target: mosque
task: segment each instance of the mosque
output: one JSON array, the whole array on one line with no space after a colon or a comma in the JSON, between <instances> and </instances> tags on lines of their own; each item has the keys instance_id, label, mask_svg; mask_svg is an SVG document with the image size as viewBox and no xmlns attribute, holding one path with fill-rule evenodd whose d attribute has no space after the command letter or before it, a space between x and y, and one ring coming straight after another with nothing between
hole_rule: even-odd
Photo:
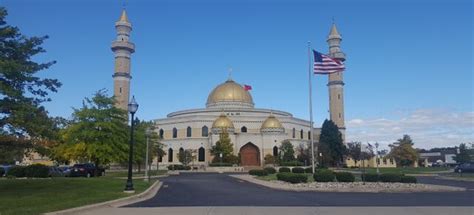
<instances>
[{"instance_id":1,"label":"mosque","mask_svg":"<svg viewBox=\"0 0 474 215\"><path fill-rule=\"evenodd\" d=\"M213 157L210 152L211 147L219 140L219 134L224 131L228 132L234 148L233 153L240 156L241 166L263 166L265 155L278 155L279 147L284 140L290 141L295 147L301 144L307 145L312 134L315 141L319 141L320 128L313 128L313 135L311 132L309 120L296 118L290 113L283 111L255 107L254 101L250 92L237 82L229 78L212 89L209 94L204 108L198 108L173 112L168 114L166 118L154 120L156 131L162 139L167 155L158 161L164 164L179 164L178 157L178 151L190 149L197 151L194 163L198 165L208 165ZM117 100L117 107L126 110L129 99L131 74L130 65L131 54L135 51L135 46L130 40L130 33L132 29L132 25L128 18L125 10L123 10L120 18L115 24L117 35L116 40L112 42L112 50L115 54L114 93ZM344 139L345 129L344 120L343 77L342 73L329 74L328 82L330 114L330 118L339 127ZM333 23L327 40L329 47L329 56L345 61L345 54L339 49L342 38Z\"/></svg>"}]
</instances>

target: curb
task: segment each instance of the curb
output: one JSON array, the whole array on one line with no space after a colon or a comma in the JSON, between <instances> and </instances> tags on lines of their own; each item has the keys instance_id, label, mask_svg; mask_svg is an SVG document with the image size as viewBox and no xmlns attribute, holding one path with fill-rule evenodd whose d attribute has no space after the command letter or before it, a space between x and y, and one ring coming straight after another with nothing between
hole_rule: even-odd
<instances>
[{"instance_id":1,"label":"curb","mask_svg":"<svg viewBox=\"0 0 474 215\"><path fill-rule=\"evenodd\" d=\"M59 211L44 213L44 215L61 215L78 214L87 211L107 207L120 207L126 205L131 204L149 199L156 195L163 183L160 181L156 181L146 190L141 193L135 195L122 198L94 204L82 206L74 208L67 209Z\"/></svg>"}]
</instances>

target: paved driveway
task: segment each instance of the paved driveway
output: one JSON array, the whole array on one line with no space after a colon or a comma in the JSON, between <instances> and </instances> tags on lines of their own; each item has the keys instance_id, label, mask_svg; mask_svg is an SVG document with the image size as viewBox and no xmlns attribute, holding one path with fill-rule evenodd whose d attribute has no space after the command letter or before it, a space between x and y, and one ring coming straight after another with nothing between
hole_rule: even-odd
<instances>
[{"instance_id":1,"label":"paved driveway","mask_svg":"<svg viewBox=\"0 0 474 215\"><path fill-rule=\"evenodd\" d=\"M163 186L154 198L131 205L125 207L158 207L181 206L474 206L474 183L470 182L462 182L439 180L432 178L420 178L420 181L424 181L428 183L437 184L455 185L468 188L467 192L444 192L422 193L337 193L315 192L297 192L276 190L257 185L234 178L225 174L209 173L185 173L180 175L163 178Z\"/></svg>"}]
</instances>

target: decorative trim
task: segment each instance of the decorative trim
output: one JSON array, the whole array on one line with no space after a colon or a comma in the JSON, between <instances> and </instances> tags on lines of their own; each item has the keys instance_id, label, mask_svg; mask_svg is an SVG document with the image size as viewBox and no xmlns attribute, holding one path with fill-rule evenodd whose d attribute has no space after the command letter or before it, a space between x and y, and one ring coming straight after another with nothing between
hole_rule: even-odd
<instances>
[{"instance_id":1,"label":"decorative trim","mask_svg":"<svg viewBox=\"0 0 474 215\"><path fill-rule=\"evenodd\" d=\"M343 81L330 81L327 85L327 86L336 85L345 85Z\"/></svg>"},{"instance_id":2,"label":"decorative trim","mask_svg":"<svg viewBox=\"0 0 474 215\"><path fill-rule=\"evenodd\" d=\"M113 74L112 77L123 77L131 79L133 77L128 73L121 72L117 72Z\"/></svg>"}]
</instances>

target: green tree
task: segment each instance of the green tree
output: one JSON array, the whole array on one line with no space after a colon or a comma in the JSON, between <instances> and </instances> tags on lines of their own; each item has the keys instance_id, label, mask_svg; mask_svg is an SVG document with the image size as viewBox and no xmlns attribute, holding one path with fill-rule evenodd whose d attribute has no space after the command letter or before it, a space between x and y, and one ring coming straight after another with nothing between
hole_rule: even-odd
<instances>
[{"instance_id":1,"label":"green tree","mask_svg":"<svg viewBox=\"0 0 474 215\"><path fill-rule=\"evenodd\" d=\"M106 95L106 91L101 90L96 93L92 99L86 98L81 109L74 109L70 125L62 132L62 137L65 144L57 146L56 153L68 160L87 161L95 163L96 166L106 165L112 162L120 162L128 159L128 152L129 148L128 143L129 139L128 130L126 123L127 116L125 111L119 109L114 106L115 102L113 98Z\"/></svg>"},{"instance_id":2,"label":"green tree","mask_svg":"<svg viewBox=\"0 0 474 215\"><path fill-rule=\"evenodd\" d=\"M369 159L373 157L374 157L373 149L370 147L369 146L368 150L363 150L362 147L362 143L360 142L349 142L348 144L347 142L346 155L347 155L353 159L355 163L356 166L357 164L357 162L361 160Z\"/></svg>"},{"instance_id":3,"label":"green tree","mask_svg":"<svg viewBox=\"0 0 474 215\"><path fill-rule=\"evenodd\" d=\"M389 145L391 149L389 154L387 155L391 158L395 159L395 162L396 160L398 166L410 166L414 164L414 163L418 161L418 152L413 147L414 143L409 135L404 135L402 138L397 140L398 141L394 143L390 145Z\"/></svg>"},{"instance_id":4,"label":"green tree","mask_svg":"<svg viewBox=\"0 0 474 215\"><path fill-rule=\"evenodd\" d=\"M8 13L4 7L0 7L0 120L0 156L1 162L5 162L9 163L22 157L24 153L32 150L41 152L41 149L53 144L55 135L54 122L48 115L48 111L40 104L51 100L48 96L50 92L56 92L61 85L59 81L55 79L43 78L39 77L38 72L47 69L56 62L53 61L44 63L36 63L31 59L46 51L41 46L47 36L39 37L27 37L22 35L18 27L7 25L5 19Z\"/></svg>"},{"instance_id":5,"label":"green tree","mask_svg":"<svg viewBox=\"0 0 474 215\"><path fill-rule=\"evenodd\" d=\"M181 163L186 166L190 165L188 164L195 161L196 157L196 150L188 149L177 152L179 153L178 154L178 158Z\"/></svg>"},{"instance_id":6,"label":"green tree","mask_svg":"<svg viewBox=\"0 0 474 215\"><path fill-rule=\"evenodd\" d=\"M326 119L322 126L321 133L319 141L319 152L322 153L322 159L323 165L340 166L342 163L344 154L346 154L346 149L343 143L342 136L338 128L334 122Z\"/></svg>"},{"instance_id":7,"label":"green tree","mask_svg":"<svg viewBox=\"0 0 474 215\"><path fill-rule=\"evenodd\" d=\"M471 162L474 156L470 154L468 149L467 148L465 143L461 143L459 146L459 152L453 159L458 163L464 163ZM472 150L471 151L472 153Z\"/></svg>"},{"instance_id":8,"label":"green tree","mask_svg":"<svg viewBox=\"0 0 474 215\"><path fill-rule=\"evenodd\" d=\"M220 154L222 154L222 158L224 162L229 159L233 159L233 145L230 140L228 132L225 131L221 133L220 132L219 139L214 146L213 145L210 151L211 153L214 157L213 159L213 163L220 162Z\"/></svg>"},{"instance_id":9,"label":"green tree","mask_svg":"<svg viewBox=\"0 0 474 215\"><path fill-rule=\"evenodd\" d=\"M290 141L288 140L284 140L281 145L280 148L279 157L281 162L282 162L294 161L295 159L295 155L294 157L295 152L294 148Z\"/></svg>"}]
</instances>

